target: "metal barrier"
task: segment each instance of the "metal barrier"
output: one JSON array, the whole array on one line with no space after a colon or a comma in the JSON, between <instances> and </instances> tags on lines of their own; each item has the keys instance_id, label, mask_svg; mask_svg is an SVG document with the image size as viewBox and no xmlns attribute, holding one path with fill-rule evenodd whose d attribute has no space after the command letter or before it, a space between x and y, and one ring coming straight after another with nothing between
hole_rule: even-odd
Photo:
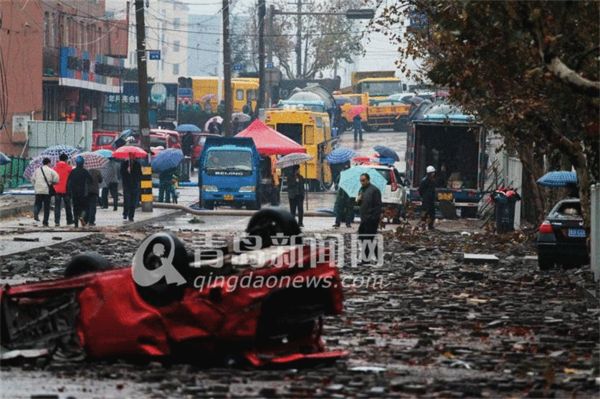
<instances>
[{"instance_id":1,"label":"metal barrier","mask_svg":"<svg viewBox=\"0 0 600 399\"><path fill-rule=\"evenodd\" d=\"M591 228L591 268L594 274L595 281L600 280L600 184L593 184L591 188Z\"/></svg>"},{"instance_id":2,"label":"metal barrier","mask_svg":"<svg viewBox=\"0 0 600 399\"><path fill-rule=\"evenodd\" d=\"M8 164L0 166L0 184L5 188L14 188L19 186L27 182L23 176L24 171L30 161L29 159L15 157L11 157L11 162Z\"/></svg>"}]
</instances>

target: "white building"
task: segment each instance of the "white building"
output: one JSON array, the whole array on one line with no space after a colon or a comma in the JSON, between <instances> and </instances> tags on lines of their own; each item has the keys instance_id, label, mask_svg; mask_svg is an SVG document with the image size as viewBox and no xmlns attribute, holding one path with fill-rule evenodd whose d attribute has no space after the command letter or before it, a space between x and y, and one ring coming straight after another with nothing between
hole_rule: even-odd
<instances>
[{"instance_id":1,"label":"white building","mask_svg":"<svg viewBox=\"0 0 600 399\"><path fill-rule=\"evenodd\" d=\"M173 0L153 0L146 3L150 6L145 8L146 44L146 50L160 50L160 60L153 60L147 59L147 66L148 76L158 82L175 83L180 76L188 76L188 63L190 56L188 41L189 31L188 16L189 10L187 4ZM135 10L131 1L129 37L129 54L124 66L128 68L133 68L137 67L136 50L136 31Z\"/></svg>"}]
</instances>

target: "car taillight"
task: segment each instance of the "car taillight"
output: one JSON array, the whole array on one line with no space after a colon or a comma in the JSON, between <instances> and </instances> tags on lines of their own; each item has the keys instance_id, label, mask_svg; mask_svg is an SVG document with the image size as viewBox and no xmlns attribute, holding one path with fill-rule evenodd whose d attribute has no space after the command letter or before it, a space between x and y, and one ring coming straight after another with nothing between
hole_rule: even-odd
<instances>
[{"instance_id":1,"label":"car taillight","mask_svg":"<svg viewBox=\"0 0 600 399\"><path fill-rule=\"evenodd\" d=\"M544 221L540 226L538 230L539 233L542 234L553 234L553 230L552 226L548 221Z\"/></svg>"},{"instance_id":2,"label":"car taillight","mask_svg":"<svg viewBox=\"0 0 600 399\"><path fill-rule=\"evenodd\" d=\"M398 188L398 184L394 182L391 184L391 188L392 192L395 192Z\"/></svg>"}]
</instances>

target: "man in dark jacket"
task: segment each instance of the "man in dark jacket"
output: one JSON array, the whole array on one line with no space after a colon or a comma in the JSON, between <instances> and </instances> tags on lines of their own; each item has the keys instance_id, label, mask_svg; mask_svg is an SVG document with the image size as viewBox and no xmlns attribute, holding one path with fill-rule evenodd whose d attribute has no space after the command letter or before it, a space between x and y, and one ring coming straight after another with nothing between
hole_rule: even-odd
<instances>
[{"instance_id":1,"label":"man in dark jacket","mask_svg":"<svg viewBox=\"0 0 600 399\"><path fill-rule=\"evenodd\" d=\"M361 187L357 198L357 202L360 207L360 217L361 219L358 231L359 239L361 247L361 263L367 263L373 260L378 254L378 249L375 236L377 232L382 212L382 204L381 193L379 189L370 183L370 177L366 172L360 176Z\"/></svg>"},{"instance_id":2,"label":"man in dark jacket","mask_svg":"<svg viewBox=\"0 0 600 399\"><path fill-rule=\"evenodd\" d=\"M88 194L88 200L87 217L86 222L91 226L95 226L96 213L100 191L100 183L102 183L102 176L100 171L96 169L89 170L91 178L91 183L89 187Z\"/></svg>"},{"instance_id":3,"label":"man in dark jacket","mask_svg":"<svg viewBox=\"0 0 600 399\"><path fill-rule=\"evenodd\" d=\"M84 158L79 155L76 159L76 166L69 175L67 185L67 192L72 200L73 208L73 219L75 227L78 227L80 221L83 227L84 225L85 227L88 202L87 201L89 192L89 188L92 182L92 178L89 172L84 167Z\"/></svg>"},{"instance_id":4,"label":"man in dark jacket","mask_svg":"<svg viewBox=\"0 0 600 399\"><path fill-rule=\"evenodd\" d=\"M123 212L123 219L132 222L134 221L135 210L139 201L141 190L140 184L142 175L141 170L141 164L136 160L131 157L129 161L122 162L120 171L123 188L124 205Z\"/></svg>"},{"instance_id":5,"label":"man in dark jacket","mask_svg":"<svg viewBox=\"0 0 600 399\"><path fill-rule=\"evenodd\" d=\"M434 228L435 214L435 174L436 170L432 165L426 167L426 174L419 186L419 191L422 201L422 213L421 220L426 221L430 230Z\"/></svg>"}]
</instances>

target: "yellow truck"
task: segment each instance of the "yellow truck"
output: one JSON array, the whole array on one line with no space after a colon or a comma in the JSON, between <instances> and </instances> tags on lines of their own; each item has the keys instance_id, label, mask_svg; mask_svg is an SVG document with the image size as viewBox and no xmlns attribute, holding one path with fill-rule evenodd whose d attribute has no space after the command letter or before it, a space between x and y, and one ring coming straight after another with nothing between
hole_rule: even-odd
<instances>
[{"instance_id":1,"label":"yellow truck","mask_svg":"<svg viewBox=\"0 0 600 399\"><path fill-rule=\"evenodd\" d=\"M328 164L325 159L332 149L332 139L329 115L324 112L316 112L299 106L293 107L270 109L265 110L265 123L287 137L304 146L308 154L312 156L312 160L302 165L300 171L307 181L311 191L319 191L330 188L332 184L332 175Z\"/></svg>"},{"instance_id":2,"label":"yellow truck","mask_svg":"<svg viewBox=\"0 0 600 399\"><path fill-rule=\"evenodd\" d=\"M403 130L404 126L404 117L408 116L410 110L410 106L397 101L387 99L377 100L370 97L368 93L363 93L359 94L345 94L333 95L341 109L341 113L340 130L343 131L352 127L355 107L360 106L364 108L360 114L363 127L366 131L375 131L381 128L391 128L395 130Z\"/></svg>"},{"instance_id":3,"label":"yellow truck","mask_svg":"<svg viewBox=\"0 0 600 399\"><path fill-rule=\"evenodd\" d=\"M193 101L199 103L205 111L215 113L219 103L223 98L224 93L223 86L223 78L210 76L202 77L192 77L192 83ZM233 112L243 112L244 105L251 101L253 111L256 107L256 102L259 83L257 78L232 78Z\"/></svg>"}]
</instances>

